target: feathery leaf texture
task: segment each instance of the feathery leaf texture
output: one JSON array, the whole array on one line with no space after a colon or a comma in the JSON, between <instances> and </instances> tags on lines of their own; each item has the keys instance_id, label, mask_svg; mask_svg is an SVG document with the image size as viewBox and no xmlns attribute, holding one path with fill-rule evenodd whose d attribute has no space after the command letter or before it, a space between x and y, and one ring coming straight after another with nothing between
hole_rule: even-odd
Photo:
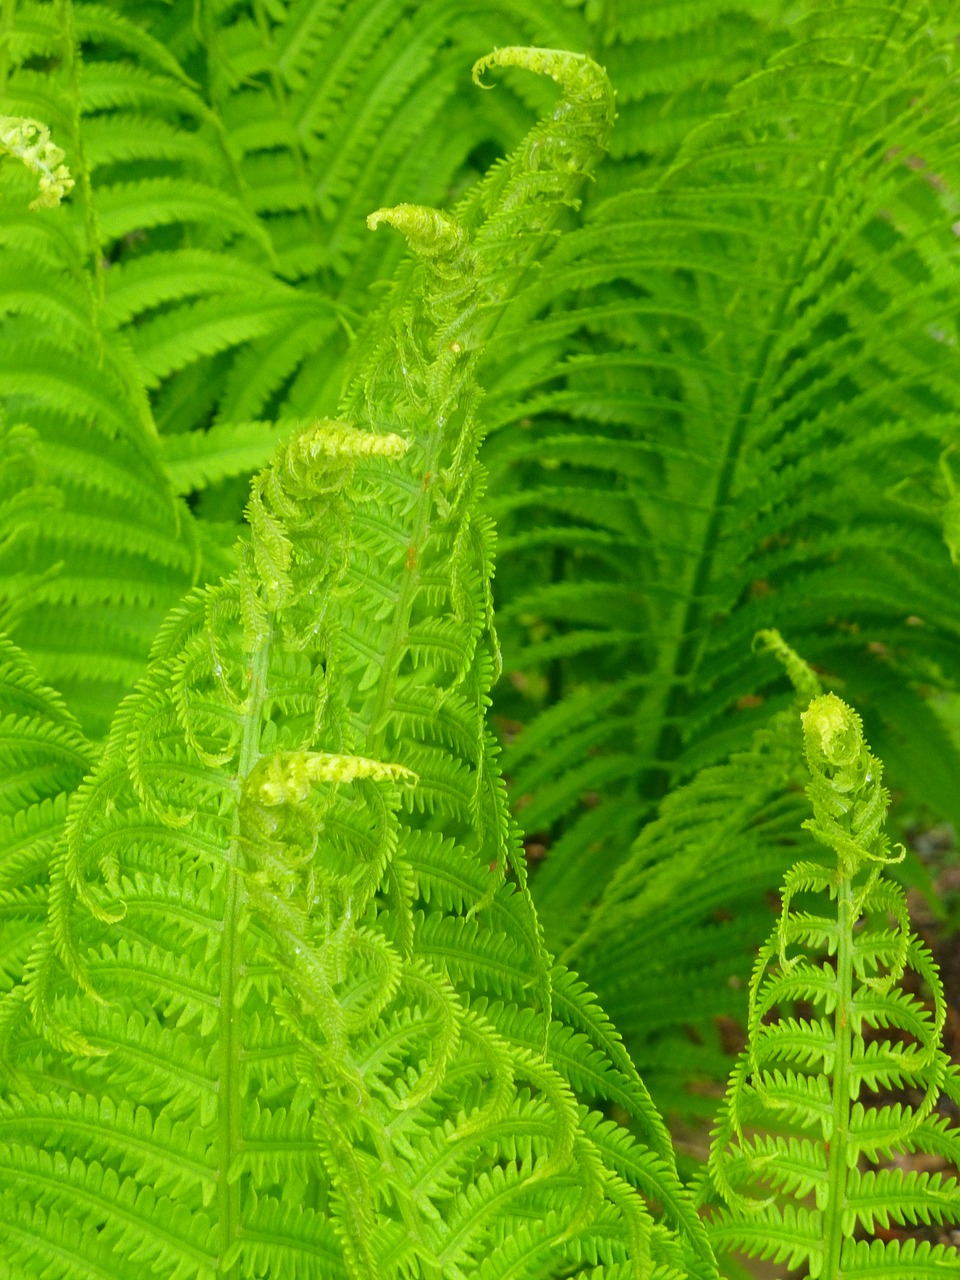
<instances>
[{"instance_id":1,"label":"feathery leaf texture","mask_svg":"<svg viewBox=\"0 0 960 1280\"><path fill-rule=\"evenodd\" d=\"M386 236L360 254L368 209L400 199L441 200L476 172L474 149L505 150L534 118L525 103L501 94L495 112L456 89L478 52L496 38L584 47L575 15L542 16L539 5L491 3L465 15L447 0L420 7L414 23L405 3L327 0L158 6L78 0L14 0L0 14L0 103L13 147L65 190L57 151L22 130L49 127L68 160L74 190L56 218L27 213L26 183L10 183L0 195L0 253L5 253L0 390L14 417L35 427L48 474L63 494L63 520L34 550L46 586L14 634L45 678L56 684L92 735L103 736L119 699L143 671L150 643L164 614L190 584L215 581L224 567L221 538L210 541L171 492L204 491L197 510L239 527L247 476L270 457L269 432L250 429L255 420L304 421L336 411L345 354L373 278L388 279L400 251ZM204 429L212 424L232 442L226 453ZM217 460L196 453L201 436Z\"/></svg>"},{"instance_id":2,"label":"feathery leaf texture","mask_svg":"<svg viewBox=\"0 0 960 1280\"><path fill-rule=\"evenodd\" d=\"M24 965L46 917L46 897L49 866L64 837L67 801L94 762L94 753L59 696L39 681L23 654L7 638L0 636L0 743L4 764L0 788L0 986L6 992L23 977Z\"/></svg>"},{"instance_id":3,"label":"feathery leaf texture","mask_svg":"<svg viewBox=\"0 0 960 1280\"><path fill-rule=\"evenodd\" d=\"M165 613L197 576L200 544L186 509L174 499L157 454L156 427L144 384L128 344L109 323L105 299L111 244L105 207L94 198L92 174L97 171L96 126L86 129L87 116L130 123L129 103L157 88L145 70L117 55L117 48L159 58L149 38L97 6L78 6L59 0L54 4L6 5L0 23L4 52L0 99L9 106L7 141L27 168L5 165L0 190L0 389L10 420L28 426L35 435L36 466L60 498L57 518L42 521L23 557L22 572L34 579L27 594L3 584L4 625L33 661L42 677L57 687L89 733L102 736L119 699L143 671L153 636ZM109 52L97 65L111 86L93 84L81 52L87 38L108 42ZM27 207L36 178L30 168L40 174L41 195ZM26 117L19 141L12 116Z\"/></svg>"},{"instance_id":4,"label":"feathery leaf texture","mask_svg":"<svg viewBox=\"0 0 960 1280\"><path fill-rule=\"evenodd\" d=\"M610 881L587 926L562 953L562 960L576 968L597 952L604 956L598 982L602 1004L630 1045L633 1058L658 1104L669 1112L713 1111L714 1102L688 1087L692 1079L725 1077L729 1067L715 1019L739 1017L755 954L755 938L768 930L770 913L767 901L772 869L779 867L783 876L798 857L804 808L799 763L801 743L796 704L804 705L821 691L816 676L775 632L765 632L757 639L783 663L796 689L796 700L755 731L749 748L699 772L689 784L674 789L664 800L655 819L644 827L626 861ZM582 869L582 894L590 893L591 862Z\"/></svg>"},{"instance_id":5,"label":"feathery leaf texture","mask_svg":"<svg viewBox=\"0 0 960 1280\"><path fill-rule=\"evenodd\" d=\"M388 236L371 246L363 221L372 208L404 201L430 204L448 200L479 174L475 155L502 155L532 124L544 99L535 93L532 104L503 92L495 104L467 93L467 74L478 52L494 42L587 48L584 24L576 13L519 0L492 0L467 7L449 0L429 0L412 11L405 0L310 0L158 6L117 0L106 15L102 6L74 0L75 19L86 37L83 73L92 109L84 131L97 146L92 200L110 240L104 286L106 312L120 321L154 400L160 430L177 435L197 429L199 408L218 428L279 418L304 420L336 412L346 352L358 322L369 309L368 286L389 279L402 251Z\"/></svg>"},{"instance_id":6,"label":"feathery leaf texture","mask_svg":"<svg viewBox=\"0 0 960 1280\"><path fill-rule=\"evenodd\" d=\"M667 1280L713 1275L709 1244L678 1183L666 1135L607 1016L621 1029L657 1101L684 1111L714 1106L689 1080L727 1070L715 1019L746 1004L750 949L767 931L769 894L796 859L818 867L814 834L800 830L799 730L785 681L749 654L757 628L807 700L820 690L773 625L863 712L871 738L909 802L957 819L957 754L927 696L957 683L956 280L956 5L690 0L579 5L537 0L5 0L0 14L0 630L0 990L0 1170L0 1278L255 1277L647 1275ZM929 1230L951 1191L927 1175L897 1183L905 1225L883 1214L893 1184L870 1142L904 1118L886 1099L900 1077L873 1045L891 1035L911 1070L929 1022L904 993L897 1027L868 1032L859 1081L881 1097L843 1229ZM735 1230L798 1266L817 1219L816 1129L783 1139L783 1125L751 1148L755 1168L779 1167L768 1204ZM802 1005L761 1017L786 1128L823 1101L806 1077L829 1074L830 1013L801 1027ZM936 1246L857 1239L844 1256L848 1273L909 1278L944 1273ZM590 51L611 70L620 120L598 181L585 182L609 133L610 103L590 62L529 44ZM892 891L877 890L875 966L904 923ZM803 982L828 999L830 956L783 979L785 1007ZM930 1112L923 1139L939 1159L954 1139ZM491 699L513 739L502 758L487 726ZM500 662L493 606L511 679L492 689ZM492 515L504 531L494 592ZM506 801L501 758L535 875ZM918 950L909 986L932 982Z\"/></svg>"},{"instance_id":7,"label":"feathery leaf texture","mask_svg":"<svg viewBox=\"0 0 960 1280\"><path fill-rule=\"evenodd\" d=\"M545 952L485 715L498 656L491 615L492 528L480 509L478 351L523 275L601 154L613 116L608 82L588 58L556 51L502 48L477 68L522 66L555 77L563 95L553 112L452 216L405 204L371 216L402 231L415 251L364 347L338 419L317 421L279 445L272 465L254 478L236 573L188 595L159 629L146 675L119 708L103 753L76 793L52 874L48 924L0 1015L7 1088L0 1113L0 1239L5 1263L26 1280L125 1274L136 1268L172 1280L256 1277L545 1277L587 1264L598 1278L716 1276L703 1228L677 1177L667 1135L614 1030L583 985ZM637 1138L591 1109L591 1103L614 1104L631 1117Z\"/></svg>"},{"instance_id":8,"label":"feathery leaf texture","mask_svg":"<svg viewBox=\"0 0 960 1280\"><path fill-rule=\"evenodd\" d=\"M843 1276L946 1276L958 1273L960 1249L899 1238L865 1240L879 1228L960 1222L960 1131L937 1108L941 1100L960 1102L960 1080L939 1042L947 1010L939 977L929 952L910 931L903 891L882 873L904 853L891 850L883 828L889 796L881 783L882 765L865 744L860 718L833 693L813 700L802 716L805 755L811 778L806 791L815 815L804 823L817 843L835 854L835 866L799 861L785 878L780 922L759 956L751 984L749 1042L731 1076L709 1163L709 1186L724 1201L708 1224L715 1248L775 1259L811 1278ZM893 1161L907 1152L929 1152L954 1172L908 1172ZM909 975L919 984L917 990L904 987ZM824 896L834 905L824 913Z\"/></svg>"},{"instance_id":9,"label":"feathery leaf texture","mask_svg":"<svg viewBox=\"0 0 960 1280\"><path fill-rule=\"evenodd\" d=\"M604 888L633 857L633 840L672 789L743 750L784 706L783 682L767 675L750 653L751 636L772 626L858 706L898 788L956 824L958 754L925 694L957 683L960 628L954 566L943 534L953 502L947 484L958 394L954 298L960 259L956 226L959 179L952 123L958 81L957 8L898 2L871 9L838 2L802 6L756 44L752 69L676 150L664 142L615 194L585 205L584 224L561 239L523 290L484 355L492 428L484 453L491 475L489 507L502 533L496 601L508 672L496 709L517 725L503 759L518 817L545 851L531 883L549 944L561 951L587 932L600 945L577 951L577 964L602 993L608 959L635 946L626 929L615 941L604 931ZM656 22L708 23L715 5L655 6L632 19L637 41L657 39ZM766 884L774 890L785 861L774 848ZM642 1023L639 1002L625 1020Z\"/></svg>"}]
</instances>

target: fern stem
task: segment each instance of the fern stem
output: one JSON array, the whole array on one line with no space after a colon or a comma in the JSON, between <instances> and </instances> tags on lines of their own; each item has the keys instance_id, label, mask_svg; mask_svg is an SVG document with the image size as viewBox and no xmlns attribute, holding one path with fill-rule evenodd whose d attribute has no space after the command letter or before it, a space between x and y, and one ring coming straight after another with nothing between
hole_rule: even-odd
<instances>
[{"instance_id":1,"label":"fern stem","mask_svg":"<svg viewBox=\"0 0 960 1280\"><path fill-rule=\"evenodd\" d=\"M219 1017L220 1026L218 1215L220 1234L220 1264L221 1268L235 1241L240 1217L240 1183L230 1179L231 1168L239 1152L242 1139L240 1120L240 1040L236 1001L241 952L239 919L245 897L241 874L242 858L239 841L241 817L239 803L234 818L229 849L220 966ZM266 691L271 641L269 634L253 655L251 663L251 688L244 716L238 768L240 788L260 758L261 717ZM236 1273L236 1266L230 1265L222 1273L225 1278Z\"/></svg>"},{"instance_id":2,"label":"fern stem","mask_svg":"<svg viewBox=\"0 0 960 1280\"><path fill-rule=\"evenodd\" d=\"M844 1236L843 1225L847 1194L849 1131L851 1103L850 1074L851 1050L851 1020L855 910L853 889L849 875L843 875L837 888L838 910L838 944L836 964L837 1004L834 1019L834 1068L832 1080L832 1132L829 1139L827 1201L830 1208L826 1215L828 1227L826 1236L824 1280L836 1280L840 1275L840 1259Z\"/></svg>"}]
</instances>

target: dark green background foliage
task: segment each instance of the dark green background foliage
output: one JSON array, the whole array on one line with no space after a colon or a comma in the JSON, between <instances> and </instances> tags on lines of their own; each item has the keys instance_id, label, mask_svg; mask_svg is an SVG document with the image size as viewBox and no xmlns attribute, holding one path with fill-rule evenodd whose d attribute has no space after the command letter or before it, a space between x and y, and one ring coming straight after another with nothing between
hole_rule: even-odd
<instances>
[{"instance_id":1,"label":"dark green background foliage","mask_svg":"<svg viewBox=\"0 0 960 1280\"><path fill-rule=\"evenodd\" d=\"M751 0L0 0L0 116L44 122L75 180L62 206L32 209L38 176L10 155L0 181L0 1280L529 1280L717 1277L714 1249L766 1256L817 1275L911 1280L957 1274L944 1232L958 1220L955 1070L938 1045L947 1007L892 882L871 876L886 807L878 756L906 821L960 824L960 755L949 715L960 677L960 4ZM860 711L864 738L807 797L799 710L826 688ZM662 1114L701 1124L717 1112L737 1028L750 1039L735 1069L707 1175L673 1152ZM849 1139L850 1178L829 1142L862 1088L878 1130ZM837 900L810 924L805 900L770 933L783 880ZM886 1164L919 1149L944 1169L896 1181ZM785 937L815 953L797 984ZM926 872L910 853L896 875L922 885ZM771 1133L744 1137L738 1114Z\"/></svg>"}]
</instances>

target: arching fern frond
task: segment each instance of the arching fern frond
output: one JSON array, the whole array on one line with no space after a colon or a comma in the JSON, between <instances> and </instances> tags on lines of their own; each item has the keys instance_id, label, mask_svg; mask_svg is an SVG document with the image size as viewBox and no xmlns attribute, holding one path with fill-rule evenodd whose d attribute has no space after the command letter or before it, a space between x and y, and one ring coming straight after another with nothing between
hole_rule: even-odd
<instances>
[{"instance_id":1,"label":"arching fern frond","mask_svg":"<svg viewBox=\"0 0 960 1280\"><path fill-rule=\"evenodd\" d=\"M930 953L910 931L903 891L883 876L884 866L898 859L882 829L889 796L881 785L882 766L864 742L860 718L833 694L815 698L803 716L804 747L811 780L806 790L815 815L805 823L816 841L834 852L836 865L800 861L785 877L781 921L759 957L751 985L749 1042L732 1074L709 1164L709 1182L724 1202L708 1227L717 1250L774 1258L807 1276L946 1276L956 1274L960 1253L946 1244L869 1238L880 1228L949 1224L960 1220L960 1132L936 1109L941 1098L960 1100L957 1072L939 1044L947 1007ZM894 1158L910 1152L928 1152L942 1162L943 1172L906 1171ZM823 895L835 906L824 914ZM909 974L917 987L904 989Z\"/></svg>"},{"instance_id":2,"label":"arching fern frond","mask_svg":"<svg viewBox=\"0 0 960 1280\"><path fill-rule=\"evenodd\" d=\"M468 7L445 0L418 5L415 15L402 1L301 0L291 5L240 4L183 6L155 26L203 82L207 104L218 120L251 204L274 247L279 275L298 284L299 312L246 343L234 362L205 363L203 383L218 427L273 417L305 419L334 412L341 389L345 356L357 322L369 311L368 289L390 277L401 253L394 237L369 245L365 217L378 206L450 203L490 160L515 143L549 101L549 92L529 86L480 99L469 90L468 73L479 52L493 44L532 44L585 49L589 40L580 14L562 7L500 0ZM194 425L174 409L176 376L170 389L170 421L178 430Z\"/></svg>"},{"instance_id":3,"label":"arching fern frond","mask_svg":"<svg viewBox=\"0 0 960 1280\"><path fill-rule=\"evenodd\" d=\"M480 508L478 352L503 304L601 154L613 113L604 73L577 54L509 48L485 60L487 66L527 66L559 81L560 106L452 217L409 205L379 211L370 222L400 228L415 252L362 349L340 419L318 421L280 445L271 466L254 477L236 573L189 595L159 629L147 674L117 712L104 753L71 804L64 849L54 868L48 928L31 957L26 979L0 1009L9 1096L0 1117L0 1240L23 1277L51 1280L144 1265L170 1277L335 1276L550 1280L588 1263L598 1278L716 1276L702 1227L677 1177L666 1133L615 1032L581 982L550 960L528 892L493 742L483 724L497 657L490 610L493 534ZM637 1138L589 1108L606 1101L625 1109Z\"/></svg>"}]
</instances>

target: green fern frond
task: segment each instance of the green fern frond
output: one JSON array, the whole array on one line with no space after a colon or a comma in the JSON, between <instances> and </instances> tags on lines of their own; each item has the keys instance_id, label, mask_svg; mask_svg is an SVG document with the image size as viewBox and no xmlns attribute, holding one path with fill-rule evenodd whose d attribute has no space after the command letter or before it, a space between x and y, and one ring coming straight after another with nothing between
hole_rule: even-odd
<instances>
[{"instance_id":1,"label":"green fern frond","mask_svg":"<svg viewBox=\"0 0 960 1280\"><path fill-rule=\"evenodd\" d=\"M835 853L836 865L798 864L785 880L780 924L761 953L751 984L749 1041L733 1073L710 1157L709 1182L725 1203L713 1215L709 1229L716 1249L784 1260L810 1277L842 1275L948 1275L956 1271L960 1258L956 1249L924 1243L857 1239L883 1229L960 1221L960 1180L946 1168L960 1168L960 1134L935 1112L942 1091L951 1092L952 1068L939 1042L946 1011L936 965L909 929L902 889L881 878L884 867L897 859L882 828L889 796L881 785L882 765L865 744L860 719L834 694L817 697L803 714L804 748L811 779L806 790L815 815L805 822L815 840ZM888 1163L894 1156L923 1147L928 1130L946 1171L923 1173ZM836 903L830 915L797 911L792 899L800 893ZM897 990L909 969L926 988L931 1005ZM800 1000L813 1012L790 1018L785 1011ZM880 1106L880 1099L903 1092L905 1101Z\"/></svg>"},{"instance_id":2,"label":"green fern frond","mask_svg":"<svg viewBox=\"0 0 960 1280\"><path fill-rule=\"evenodd\" d=\"M48 870L64 835L67 800L91 765L95 755L59 695L42 684L19 649L4 637L0 637L0 748L6 765L0 785L0 984L6 992L23 977L25 963L46 918Z\"/></svg>"}]
</instances>

